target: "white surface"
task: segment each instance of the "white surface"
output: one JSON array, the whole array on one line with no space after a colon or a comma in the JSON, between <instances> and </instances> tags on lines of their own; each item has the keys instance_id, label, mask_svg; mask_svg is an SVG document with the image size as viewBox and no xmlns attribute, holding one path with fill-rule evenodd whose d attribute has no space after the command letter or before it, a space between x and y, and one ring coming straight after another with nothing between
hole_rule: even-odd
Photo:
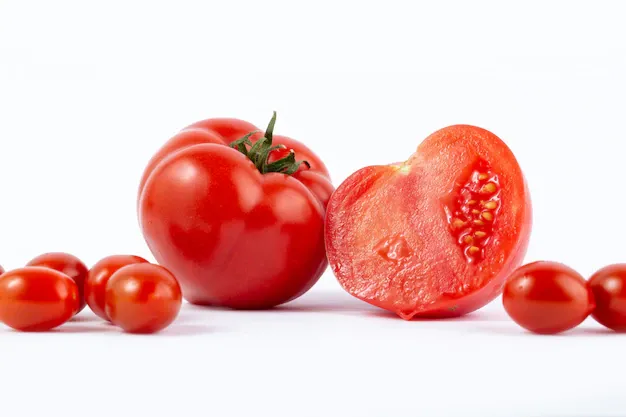
<instances>
[{"instance_id":1,"label":"white surface","mask_svg":"<svg viewBox=\"0 0 626 417\"><path fill-rule=\"evenodd\" d=\"M158 146L181 127L205 117L234 116L265 126L273 110L278 110L277 132L305 141L326 161L337 184L360 166L404 160L429 133L452 123L468 123L487 128L502 137L515 152L527 176L533 198L535 220L528 260L549 259L565 262L586 275L611 262L626 261L624 172L624 116L626 112L626 28L620 2L523 2L381 2L320 1L309 3L279 1L163 2L36 2L0 0L0 263L12 269L40 253L57 249L74 253L90 264L112 252L149 256L135 222L135 191L143 166ZM464 321L408 323L377 315L342 293L329 272L301 303L313 310L248 313L185 309L179 322L161 337L124 336L84 315L58 333L26 335L0 329L0 394L3 416L33 415L62 410L65 415L162 414L233 416L295 416L386 417L392 415L439 416L531 416L626 415L623 387L625 337L582 329L562 337L533 337L520 331L502 315L498 302Z\"/></svg>"}]
</instances>

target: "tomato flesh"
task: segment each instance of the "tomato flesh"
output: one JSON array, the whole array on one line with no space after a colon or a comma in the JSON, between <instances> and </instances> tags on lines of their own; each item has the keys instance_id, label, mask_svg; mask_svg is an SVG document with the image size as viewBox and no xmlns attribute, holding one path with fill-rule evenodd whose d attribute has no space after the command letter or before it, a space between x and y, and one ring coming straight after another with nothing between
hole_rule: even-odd
<instances>
[{"instance_id":1,"label":"tomato flesh","mask_svg":"<svg viewBox=\"0 0 626 417\"><path fill-rule=\"evenodd\" d=\"M503 305L510 317L518 324L529 331L541 334L555 334L571 329L583 322L595 307L594 298L592 293L583 277L574 270L560 263L540 261L532 263L521 267L514 272L507 281L503 293Z\"/></svg>"},{"instance_id":2,"label":"tomato flesh","mask_svg":"<svg viewBox=\"0 0 626 417\"><path fill-rule=\"evenodd\" d=\"M372 304L394 312L406 320L415 317L449 317L462 315L480 308L500 293L506 276L521 263L525 254L531 229L531 209L530 198L522 172L513 154L497 136L483 129L471 126L459 125L442 129L429 136L419 147L416 153L404 163L363 168L348 178L332 196L328 206L326 225L326 246L330 264L341 285L351 294Z\"/></svg>"},{"instance_id":3,"label":"tomato flesh","mask_svg":"<svg viewBox=\"0 0 626 417\"><path fill-rule=\"evenodd\" d=\"M614 264L601 269L592 276L589 281L589 286L594 295L596 306L592 314L593 318L601 324L613 330L620 332L626 332L626 264Z\"/></svg>"},{"instance_id":4,"label":"tomato flesh","mask_svg":"<svg viewBox=\"0 0 626 417\"><path fill-rule=\"evenodd\" d=\"M66 275L53 269L45 267L31 266L10 271L0 275L0 321L16 330L27 331L44 331L52 329L68 321L78 311L79 301L79 292L76 283Z\"/></svg>"}]
</instances>

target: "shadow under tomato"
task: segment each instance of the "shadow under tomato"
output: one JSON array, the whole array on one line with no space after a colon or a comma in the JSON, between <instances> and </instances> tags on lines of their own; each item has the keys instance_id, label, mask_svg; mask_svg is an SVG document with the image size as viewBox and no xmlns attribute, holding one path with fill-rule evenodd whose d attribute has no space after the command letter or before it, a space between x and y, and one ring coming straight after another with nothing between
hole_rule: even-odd
<instances>
[{"instance_id":1,"label":"shadow under tomato","mask_svg":"<svg viewBox=\"0 0 626 417\"><path fill-rule=\"evenodd\" d=\"M572 337L626 337L626 333L615 332L607 328L595 328L579 327L565 332L554 334L537 334L516 326L503 327L483 325L475 329L483 333L488 333L498 335L533 337L545 337L549 338Z\"/></svg>"},{"instance_id":2,"label":"shadow under tomato","mask_svg":"<svg viewBox=\"0 0 626 417\"><path fill-rule=\"evenodd\" d=\"M94 315L83 315L82 312L70 319L70 322L75 323L90 323L104 321L98 317Z\"/></svg>"},{"instance_id":3,"label":"shadow under tomato","mask_svg":"<svg viewBox=\"0 0 626 417\"><path fill-rule=\"evenodd\" d=\"M103 323L99 325L89 325L75 324L63 325L59 327L53 329L48 332L53 333L106 333L115 332L117 329L105 325Z\"/></svg>"},{"instance_id":4,"label":"shadow under tomato","mask_svg":"<svg viewBox=\"0 0 626 417\"><path fill-rule=\"evenodd\" d=\"M174 323L169 327L160 332L153 334L147 336L190 336L215 333L220 332L220 329L214 326L209 326L198 324L194 324Z\"/></svg>"},{"instance_id":5,"label":"shadow under tomato","mask_svg":"<svg viewBox=\"0 0 626 417\"><path fill-rule=\"evenodd\" d=\"M396 314L392 312L380 309L367 312L367 316L387 319L400 320L410 322L435 322L437 323L448 322L500 322L509 321L509 319L502 315L493 312L477 311L458 317L437 318L429 317L415 317L410 320L403 320Z\"/></svg>"},{"instance_id":6,"label":"shadow under tomato","mask_svg":"<svg viewBox=\"0 0 626 417\"><path fill-rule=\"evenodd\" d=\"M266 312L271 313L333 313L343 315L369 317L404 321L395 313L376 307L358 299L342 291L318 291L314 290L293 301L270 309L260 310L233 310L221 307L196 305L185 303L178 320L184 322L191 318L198 319L194 312L205 310L224 311L236 311L253 312L261 314ZM478 311L459 317L449 318L414 318L409 322L482 322L507 321L511 320L502 312L478 310Z\"/></svg>"}]
</instances>

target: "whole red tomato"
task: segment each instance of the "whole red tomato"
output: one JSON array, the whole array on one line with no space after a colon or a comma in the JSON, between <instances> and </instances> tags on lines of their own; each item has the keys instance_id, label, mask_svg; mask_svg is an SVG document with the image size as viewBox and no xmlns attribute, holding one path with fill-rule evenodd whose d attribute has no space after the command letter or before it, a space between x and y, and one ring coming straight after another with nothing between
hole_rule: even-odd
<instances>
[{"instance_id":1,"label":"whole red tomato","mask_svg":"<svg viewBox=\"0 0 626 417\"><path fill-rule=\"evenodd\" d=\"M265 133L259 134L255 126L236 119L210 119L195 124L176 135L160 149L148 164L139 189L138 204L139 220L145 238L156 259L176 276L181 284L185 298L192 303L244 309L270 308L293 299L307 291L319 278L327 266L323 230L325 206L333 190L326 168L320 159L303 145L289 138L273 135L275 113Z\"/></svg>"},{"instance_id":2,"label":"whole red tomato","mask_svg":"<svg viewBox=\"0 0 626 417\"><path fill-rule=\"evenodd\" d=\"M28 262L27 266L39 266L53 269L63 273L68 276L76 282L79 293L79 307L77 313L81 311L86 305L84 293L84 284L88 273L88 269L84 263L75 256L67 253L59 252L52 252L40 255Z\"/></svg>"},{"instance_id":3,"label":"whole red tomato","mask_svg":"<svg viewBox=\"0 0 626 417\"><path fill-rule=\"evenodd\" d=\"M111 255L100 260L89 270L87 278L85 282L85 299L91 310L100 317L106 320L110 320L105 311L105 302L106 286L109 279L116 271L125 266L138 263L147 263L148 261L140 257L132 255Z\"/></svg>"},{"instance_id":4,"label":"whole red tomato","mask_svg":"<svg viewBox=\"0 0 626 417\"><path fill-rule=\"evenodd\" d=\"M16 330L27 331L46 331L58 326L69 320L79 308L79 292L76 283L66 275L53 269L44 267L26 267L6 272L0 276L0 321Z\"/></svg>"},{"instance_id":5,"label":"whole red tomato","mask_svg":"<svg viewBox=\"0 0 626 417\"><path fill-rule=\"evenodd\" d=\"M182 296L180 287L174 276L163 267L147 263L136 263L122 267L111 276L106 285L106 313L112 323L131 333L153 333L165 328L174 321L178 314L182 303Z\"/></svg>"},{"instance_id":6,"label":"whole red tomato","mask_svg":"<svg viewBox=\"0 0 626 417\"><path fill-rule=\"evenodd\" d=\"M519 325L532 332L543 334L552 334L566 331L580 324L594 309L594 297L583 277L572 269L560 263L543 261L527 264L514 271L507 281L503 293L503 305L510 317Z\"/></svg>"},{"instance_id":7,"label":"whole red tomato","mask_svg":"<svg viewBox=\"0 0 626 417\"><path fill-rule=\"evenodd\" d=\"M626 264L614 264L603 268L595 273L590 279L588 284L594 295L596 306L592 314L595 320L601 324L613 330L621 332L626 332Z\"/></svg>"},{"instance_id":8,"label":"whole red tomato","mask_svg":"<svg viewBox=\"0 0 626 417\"><path fill-rule=\"evenodd\" d=\"M531 206L529 193L521 169L509 148L493 133L474 126L458 125L441 129L425 139L414 154L406 162L362 168L340 185L329 202L326 221L326 243L329 262L341 285L352 295L369 303L396 313L402 318L459 316L478 309L500 294L505 278L523 261L531 229Z\"/></svg>"}]
</instances>

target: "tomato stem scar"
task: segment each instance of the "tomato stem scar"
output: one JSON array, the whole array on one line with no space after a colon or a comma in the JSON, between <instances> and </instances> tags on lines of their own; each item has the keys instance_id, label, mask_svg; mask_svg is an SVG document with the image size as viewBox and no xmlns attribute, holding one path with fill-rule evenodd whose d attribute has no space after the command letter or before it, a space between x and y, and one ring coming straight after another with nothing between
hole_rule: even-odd
<instances>
[{"instance_id":1,"label":"tomato stem scar","mask_svg":"<svg viewBox=\"0 0 626 417\"><path fill-rule=\"evenodd\" d=\"M277 116L275 110L263 136L254 143L249 139L255 134L260 131L254 131L247 134L241 138L230 143L230 147L237 150L250 159L262 174L274 172L292 175L303 165L310 168L308 161L296 161L295 153L291 149L287 156L270 163L269 159L273 151L281 149L285 149L285 145L278 145L272 146L273 138L273 133Z\"/></svg>"}]
</instances>

